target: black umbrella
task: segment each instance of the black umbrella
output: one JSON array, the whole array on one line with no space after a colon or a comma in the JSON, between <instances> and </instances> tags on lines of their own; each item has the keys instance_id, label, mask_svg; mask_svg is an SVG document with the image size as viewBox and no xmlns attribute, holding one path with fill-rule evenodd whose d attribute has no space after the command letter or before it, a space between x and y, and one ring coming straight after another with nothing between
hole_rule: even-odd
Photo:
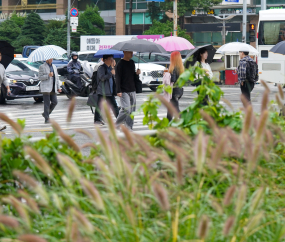
<instances>
[{"instance_id":1,"label":"black umbrella","mask_svg":"<svg viewBox=\"0 0 285 242\"><path fill-rule=\"evenodd\" d=\"M186 59L185 64L184 64L186 68L189 68L190 64L192 66L196 63L197 59L197 57L200 53L199 49L205 48L207 50L208 54L207 63L209 63L210 64L213 60L214 56L216 52L216 49L211 45L203 45L205 46L201 46L197 47L189 52L185 59ZM192 58L189 57L193 56L192 57Z\"/></svg>"},{"instance_id":2,"label":"black umbrella","mask_svg":"<svg viewBox=\"0 0 285 242\"><path fill-rule=\"evenodd\" d=\"M112 47L111 49L122 51L127 51L138 52L140 58L140 53L145 52L149 52L149 53L153 52L162 53L167 53L165 49L160 45L152 42L140 39L133 39L135 40L123 41L125 42L120 42Z\"/></svg>"},{"instance_id":3,"label":"black umbrella","mask_svg":"<svg viewBox=\"0 0 285 242\"><path fill-rule=\"evenodd\" d=\"M11 63L14 58L14 47L11 46L8 42L4 41L0 41L0 51L2 55L2 59L0 63L5 67L5 70L10 63Z\"/></svg>"},{"instance_id":4,"label":"black umbrella","mask_svg":"<svg viewBox=\"0 0 285 242\"><path fill-rule=\"evenodd\" d=\"M275 46L270 49L270 52L274 52L273 53L285 55L285 41L280 41L282 42L277 43Z\"/></svg>"}]
</instances>

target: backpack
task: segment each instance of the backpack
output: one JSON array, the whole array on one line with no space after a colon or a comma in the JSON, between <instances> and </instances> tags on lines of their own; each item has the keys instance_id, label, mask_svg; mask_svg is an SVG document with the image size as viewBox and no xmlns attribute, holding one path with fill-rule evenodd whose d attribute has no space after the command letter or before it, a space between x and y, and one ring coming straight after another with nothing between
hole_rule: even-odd
<instances>
[{"instance_id":1,"label":"backpack","mask_svg":"<svg viewBox=\"0 0 285 242\"><path fill-rule=\"evenodd\" d=\"M94 71L92 76L92 80L91 84L93 92L96 93L99 82L98 84L97 79L97 72L98 70L101 66L99 66L97 70L97 71ZM105 67L105 74L107 74L107 70Z\"/></svg>"},{"instance_id":2,"label":"backpack","mask_svg":"<svg viewBox=\"0 0 285 242\"><path fill-rule=\"evenodd\" d=\"M256 62L252 61L246 61L246 79L247 81L254 82L254 83L258 81L258 66Z\"/></svg>"}]
</instances>

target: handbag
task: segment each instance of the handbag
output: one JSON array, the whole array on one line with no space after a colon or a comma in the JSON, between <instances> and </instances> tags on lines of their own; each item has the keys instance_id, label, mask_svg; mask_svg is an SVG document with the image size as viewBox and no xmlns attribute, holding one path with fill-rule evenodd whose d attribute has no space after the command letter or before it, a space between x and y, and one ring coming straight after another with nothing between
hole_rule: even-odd
<instances>
[{"instance_id":1,"label":"handbag","mask_svg":"<svg viewBox=\"0 0 285 242\"><path fill-rule=\"evenodd\" d=\"M87 104L88 106L93 107L97 107L98 103L98 94L95 92L91 92L88 97Z\"/></svg>"},{"instance_id":2,"label":"handbag","mask_svg":"<svg viewBox=\"0 0 285 242\"><path fill-rule=\"evenodd\" d=\"M136 93L142 93L142 83L139 78L139 74L138 76L135 72L134 77L135 85Z\"/></svg>"},{"instance_id":3,"label":"handbag","mask_svg":"<svg viewBox=\"0 0 285 242\"><path fill-rule=\"evenodd\" d=\"M178 99L179 100L182 96L184 92L184 89L183 88L175 87L173 89L172 96Z\"/></svg>"}]
</instances>

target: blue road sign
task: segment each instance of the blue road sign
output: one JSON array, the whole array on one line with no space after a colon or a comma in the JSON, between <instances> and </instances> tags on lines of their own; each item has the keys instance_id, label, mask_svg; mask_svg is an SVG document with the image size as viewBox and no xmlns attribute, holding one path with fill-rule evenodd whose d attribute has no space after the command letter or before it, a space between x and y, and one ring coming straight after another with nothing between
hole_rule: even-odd
<instances>
[{"instance_id":1,"label":"blue road sign","mask_svg":"<svg viewBox=\"0 0 285 242\"><path fill-rule=\"evenodd\" d=\"M79 12L78 11L76 8L72 8L70 11L70 15L73 17L77 17Z\"/></svg>"}]
</instances>

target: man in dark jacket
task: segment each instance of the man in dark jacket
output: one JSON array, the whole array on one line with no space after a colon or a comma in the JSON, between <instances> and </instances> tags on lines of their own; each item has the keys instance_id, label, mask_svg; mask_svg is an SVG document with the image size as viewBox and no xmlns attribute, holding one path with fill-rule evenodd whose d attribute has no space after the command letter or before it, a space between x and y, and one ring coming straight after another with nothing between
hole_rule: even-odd
<instances>
[{"instance_id":1,"label":"man in dark jacket","mask_svg":"<svg viewBox=\"0 0 285 242\"><path fill-rule=\"evenodd\" d=\"M111 55L105 55L104 54L103 59L104 64L100 66L99 67L97 71L97 90L96 92L98 96L98 106L95 111L94 118L94 123L98 125L104 125L104 123L101 119L100 110L100 103L102 99L106 99L109 104L110 105L115 116L116 117L117 117L119 113L119 109L116 102L115 97L117 95L115 79L114 77L115 73L113 56Z\"/></svg>"},{"instance_id":2,"label":"man in dark jacket","mask_svg":"<svg viewBox=\"0 0 285 242\"><path fill-rule=\"evenodd\" d=\"M78 90L77 90L79 93L82 87L82 84L80 74L80 72L82 68L81 64L78 60L78 54L76 52L72 52L71 57L72 55L72 61L70 61L67 67L67 72L69 73L69 77L72 82L77 85Z\"/></svg>"}]
</instances>

